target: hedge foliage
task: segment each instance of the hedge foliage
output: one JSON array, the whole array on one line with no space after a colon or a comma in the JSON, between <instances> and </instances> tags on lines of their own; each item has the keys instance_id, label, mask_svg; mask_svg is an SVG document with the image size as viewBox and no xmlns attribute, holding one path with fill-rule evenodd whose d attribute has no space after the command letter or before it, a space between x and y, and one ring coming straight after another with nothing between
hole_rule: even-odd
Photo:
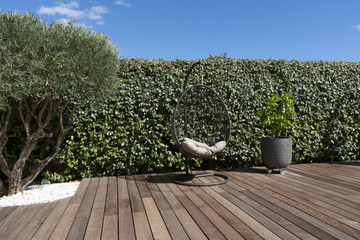
<instances>
[{"instance_id":1,"label":"hedge foliage","mask_svg":"<svg viewBox=\"0 0 360 240\"><path fill-rule=\"evenodd\" d=\"M296 123L291 134L293 138L293 163L332 161L343 161L359 159L360 123L359 107L360 99L360 64L341 62L307 62L276 60L246 60L218 58L203 60L202 82L208 84L220 94L228 108L232 123L231 139L225 151L214 159L201 161L193 160L193 168L222 168L245 167L261 165L260 138L265 135L265 130L261 125L258 113L265 105L265 100L271 93L278 94L287 93L294 96L294 105L296 113ZM183 167L182 163L183 157L178 153L171 135L171 119L176 103L182 92L182 87L187 71L193 62L177 60L173 61L129 59L122 59L119 63L119 85L117 101L108 102L96 111L84 109L74 120L74 129L68 136L62 152L58 157L55 165L49 168L47 174L57 171L67 179L120 174L131 174L177 170ZM191 81L198 84L201 79L196 76Z\"/></svg>"}]
</instances>

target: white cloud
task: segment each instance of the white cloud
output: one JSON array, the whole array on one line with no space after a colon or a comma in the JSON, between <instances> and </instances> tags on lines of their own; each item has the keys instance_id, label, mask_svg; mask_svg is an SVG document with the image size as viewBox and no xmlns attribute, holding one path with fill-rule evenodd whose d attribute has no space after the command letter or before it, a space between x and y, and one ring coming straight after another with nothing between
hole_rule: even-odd
<instances>
[{"instance_id":1,"label":"white cloud","mask_svg":"<svg viewBox=\"0 0 360 240\"><path fill-rule=\"evenodd\" d=\"M88 18L92 20L97 20L102 19L102 16L100 14L96 14L96 13L91 12L88 14Z\"/></svg>"},{"instance_id":2,"label":"white cloud","mask_svg":"<svg viewBox=\"0 0 360 240\"><path fill-rule=\"evenodd\" d=\"M63 19L58 20L58 22L64 24L68 24L71 20L72 19L61 18Z\"/></svg>"},{"instance_id":3,"label":"white cloud","mask_svg":"<svg viewBox=\"0 0 360 240\"><path fill-rule=\"evenodd\" d=\"M66 8L79 8L79 3L75 1L70 1L70 3L68 4L66 4L60 3L59 7L60 6Z\"/></svg>"},{"instance_id":4,"label":"white cloud","mask_svg":"<svg viewBox=\"0 0 360 240\"><path fill-rule=\"evenodd\" d=\"M105 22L103 21L98 21L97 24L100 25L105 25Z\"/></svg>"},{"instance_id":5,"label":"white cloud","mask_svg":"<svg viewBox=\"0 0 360 240\"><path fill-rule=\"evenodd\" d=\"M106 7L102 6L99 5L99 6L92 7L88 12L87 10L87 15L89 18L89 19L93 20L97 20L102 19L102 15L100 14L104 14L108 12L108 9Z\"/></svg>"},{"instance_id":6,"label":"white cloud","mask_svg":"<svg viewBox=\"0 0 360 240\"><path fill-rule=\"evenodd\" d=\"M94 7L93 7L90 9L91 11L99 13L100 14L109 12L108 11L108 9L104 6L99 5Z\"/></svg>"},{"instance_id":7,"label":"white cloud","mask_svg":"<svg viewBox=\"0 0 360 240\"><path fill-rule=\"evenodd\" d=\"M61 18L63 19L58 19L60 20L56 21L62 24L66 25L71 21L73 20L71 19ZM88 26L82 23L77 23L75 22L76 25L83 28L87 28L91 29L92 27L93 26Z\"/></svg>"},{"instance_id":8,"label":"white cloud","mask_svg":"<svg viewBox=\"0 0 360 240\"><path fill-rule=\"evenodd\" d=\"M77 8L79 7L79 3L75 1L71 1L70 3L66 4L64 4L62 3L57 6L53 7L49 7L41 6L39 10L38 9L38 14L51 15L55 15L57 14L65 16L69 18L77 19L81 19L85 17L85 15L84 11L81 11L73 9L73 8Z\"/></svg>"},{"instance_id":9,"label":"white cloud","mask_svg":"<svg viewBox=\"0 0 360 240\"><path fill-rule=\"evenodd\" d=\"M89 9L78 10L79 6L80 6L78 2L76 1L71 1L67 4L61 3L56 6L52 7L41 6L38 11L38 14L43 15L51 15L53 16L58 15L66 17L67 18L62 18L69 20L68 18L77 20L82 19L99 20L103 18L102 14L107 14L108 10L105 6L100 5L92 7ZM99 22L103 23L105 22L101 21Z\"/></svg>"},{"instance_id":10,"label":"white cloud","mask_svg":"<svg viewBox=\"0 0 360 240\"><path fill-rule=\"evenodd\" d=\"M51 8L43 6L39 8L38 14L49 15L55 15L57 14L64 15L64 16L76 19L80 19L85 17L84 12L68 8L66 8L59 6Z\"/></svg>"},{"instance_id":11,"label":"white cloud","mask_svg":"<svg viewBox=\"0 0 360 240\"><path fill-rule=\"evenodd\" d=\"M128 7L132 6L128 3L127 4L124 0L118 0L114 2L115 4L127 7Z\"/></svg>"},{"instance_id":12,"label":"white cloud","mask_svg":"<svg viewBox=\"0 0 360 240\"><path fill-rule=\"evenodd\" d=\"M356 26L356 30L357 28L360 32L360 24Z\"/></svg>"}]
</instances>

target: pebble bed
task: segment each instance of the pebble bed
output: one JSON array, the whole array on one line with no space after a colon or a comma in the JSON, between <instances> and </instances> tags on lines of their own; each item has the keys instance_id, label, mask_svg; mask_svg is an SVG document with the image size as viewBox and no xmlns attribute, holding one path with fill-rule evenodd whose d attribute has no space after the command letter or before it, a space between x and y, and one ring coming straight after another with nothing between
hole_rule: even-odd
<instances>
[{"instance_id":1,"label":"pebble bed","mask_svg":"<svg viewBox=\"0 0 360 240\"><path fill-rule=\"evenodd\" d=\"M35 185L27 186L22 192L9 196L5 196L0 198L0 207L15 206L27 205L34 204L45 203L69 197L72 197L75 193L80 183L81 182L71 182L69 183L58 183L42 185Z\"/></svg>"}]
</instances>

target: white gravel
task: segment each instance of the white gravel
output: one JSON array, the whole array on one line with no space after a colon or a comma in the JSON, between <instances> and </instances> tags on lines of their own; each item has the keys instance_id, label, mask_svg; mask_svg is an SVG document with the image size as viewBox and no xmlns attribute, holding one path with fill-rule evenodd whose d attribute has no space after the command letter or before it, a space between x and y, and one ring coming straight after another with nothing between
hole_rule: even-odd
<instances>
[{"instance_id":1,"label":"white gravel","mask_svg":"<svg viewBox=\"0 0 360 240\"><path fill-rule=\"evenodd\" d=\"M28 205L33 204L44 203L53 201L73 196L75 193L80 183L81 182L72 182L68 183L58 183L42 185L34 185L26 187L23 192L18 193L11 196L5 196L0 198L0 207L13 206Z\"/></svg>"}]
</instances>

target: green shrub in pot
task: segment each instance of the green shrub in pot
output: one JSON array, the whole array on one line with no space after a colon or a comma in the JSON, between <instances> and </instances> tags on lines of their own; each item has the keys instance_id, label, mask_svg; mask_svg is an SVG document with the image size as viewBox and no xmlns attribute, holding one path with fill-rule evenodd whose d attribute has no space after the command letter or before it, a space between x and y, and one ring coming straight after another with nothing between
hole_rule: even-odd
<instances>
[{"instance_id":1,"label":"green shrub in pot","mask_svg":"<svg viewBox=\"0 0 360 240\"><path fill-rule=\"evenodd\" d=\"M288 131L291 130L295 120L294 113L295 113L293 105L293 96L285 93L281 95L271 94L269 98L266 98L266 107L261 111L259 113L260 118L267 132L268 136L261 138L261 157L263 162L269 173L271 173L273 169L279 169L281 174L283 174L291 161L292 155L292 138L288 136Z\"/></svg>"}]
</instances>

